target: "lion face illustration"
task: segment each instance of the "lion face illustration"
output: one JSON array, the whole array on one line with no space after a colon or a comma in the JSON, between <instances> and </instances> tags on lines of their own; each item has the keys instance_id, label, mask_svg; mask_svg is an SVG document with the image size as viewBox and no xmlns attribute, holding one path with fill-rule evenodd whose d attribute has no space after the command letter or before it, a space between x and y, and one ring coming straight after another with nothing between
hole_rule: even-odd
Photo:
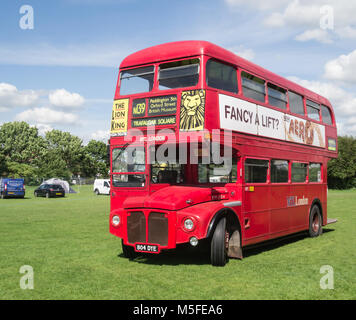
<instances>
[{"instance_id":1,"label":"lion face illustration","mask_svg":"<svg viewBox=\"0 0 356 320\"><path fill-rule=\"evenodd\" d=\"M205 97L205 90L194 90L192 91L186 91L182 93L181 101L180 122L180 130L202 130L204 126L204 119Z\"/></svg>"}]
</instances>

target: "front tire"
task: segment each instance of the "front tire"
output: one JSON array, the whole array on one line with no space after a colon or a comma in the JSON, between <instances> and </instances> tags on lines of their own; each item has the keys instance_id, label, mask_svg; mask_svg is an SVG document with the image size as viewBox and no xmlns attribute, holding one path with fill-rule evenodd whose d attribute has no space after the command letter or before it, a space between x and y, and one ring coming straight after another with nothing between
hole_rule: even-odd
<instances>
[{"instance_id":1,"label":"front tire","mask_svg":"<svg viewBox=\"0 0 356 320\"><path fill-rule=\"evenodd\" d=\"M138 256L139 255L135 252L133 247L126 245L125 246L123 239L122 241L122 249L124 257L127 258L131 260Z\"/></svg>"},{"instance_id":2,"label":"front tire","mask_svg":"<svg viewBox=\"0 0 356 320\"><path fill-rule=\"evenodd\" d=\"M322 232L322 218L319 207L316 205L314 205L311 209L309 219L309 236L311 237L315 237L319 236Z\"/></svg>"},{"instance_id":3,"label":"front tire","mask_svg":"<svg viewBox=\"0 0 356 320\"><path fill-rule=\"evenodd\" d=\"M214 232L211 242L211 264L214 266L225 266L225 265L227 261L227 246L228 234L226 228L226 218L222 218L218 223Z\"/></svg>"},{"instance_id":4,"label":"front tire","mask_svg":"<svg viewBox=\"0 0 356 320\"><path fill-rule=\"evenodd\" d=\"M93 192L98 196L100 194L98 189L97 189Z\"/></svg>"}]
</instances>

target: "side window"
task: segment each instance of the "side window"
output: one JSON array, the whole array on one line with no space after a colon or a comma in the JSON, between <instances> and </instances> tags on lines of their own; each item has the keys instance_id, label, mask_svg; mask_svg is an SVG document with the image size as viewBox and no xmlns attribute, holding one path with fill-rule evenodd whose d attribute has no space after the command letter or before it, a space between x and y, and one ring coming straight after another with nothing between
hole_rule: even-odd
<instances>
[{"instance_id":1,"label":"side window","mask_svg":"<svg viewBox=\"0 0 356 320\"><path fill-rule=\"evenodd\" d=\"M281 109L286 109L287 103L286 90L275 85L270 83L268 83L268 100L270 105L277 107Z\"/></svg>"},{"instance_id":2,"label":"side window","mask_svg":"<svg viewBox=\"0 0 356 320\"><path fill-rule=\"evenodd\" d=\"M320 121L320 116L319 112L320 108L319 104L316 103L312 101L308 100L306 102L307 114L309 118L315 120Z\"/></svg>"},{"instance_id":3,"label":"side window","mask_svg":"<svg viewBox=\"0 0 356 320\"><path fill-rule=\"evenodd\" d=\"M301 115L304 115L304 109L303 98L302 96L291 91L288 92L289 97L289 101L290 111L293 113Z\"/></svg>"},{"instance_id":4,"label":"side window","mask_svg":"<svg viewBox=\"0 0 356 320\"><path fill-rule=\"evenodd\" d=\"M323 123L327 124L332 125L332 119L330 109L326 106L322 105L321 107L322 113L322 119Z\"/></svg>"},{"instance_id":5,"label":"side window","mask_svg":"<svg viewBox=\"0 0 356 320\"><path fill-rule=\"evenodd\" d=\"M218 89L225 90L231 92L236 93L238 92L237 73L237 69L229 65L224 64L214 60L210 59L207 63L206 70L206 82L208 86Z\"/></svg>"},{"instance_id":6,"label":"side window","mask_svg":"<svg viewBox=\"0 0 356 320\"><path fill-rule=\"evenodd\" d=\"M271 163L271 182L274 183L287 183L288 181L288 161L284 160L272 160Z\"/></svg>"},{"instance_id":7,"label":"side window","mask_svg":"<svg viewBox=\"0 0 356 320\"><path fill-rule=\"evenodd\" d=\"M107 184L109 183L105 181L104 183L104 187L106 187L110 188L109 184Z\"/></svg>"},{"instance_id":8,"label":"side window","mask_svg":"<svg viewBox=\"0 0 356 320\"><path fill-rule=\"evenodd\" d=\"M246 159L245 162L245 182L248 183L266 183L267 181L267 174L269 166L269 161L267 160L251 159Z\"/></svg>"},{"instance_id":9,"label":"side window","mask_svg":"<svg viewBox=\"0 0 356 320\"><path fill-rule=\"evenodd\" d=\"M293 164L292 162L291 177L292 182L306 182L307 172L307 164L305 163L300 163L294 162Z\"/></svg>"},{"instance_id":10,"label":"side window","mask_svg":"<svg viewBox=\"0 0 356 320\"><path fill-rule=\"evenodd\" d=\"M317 163L310 163L309 166L309 182L321 182L321 164Z\"/></svg>"},{"instance_id":11,"label":"side window","mask_svg":"<svg viewBox=\"0 0 356 320\"><path fill-rule=\"evenodd\" d=\"M265 94L266 96L265 87L265 82L264 80L254 76L245 72L242 72L241 75L243 91L244 96L248 97L261 102L265 102Z\"/></svg>"}]
</instances>

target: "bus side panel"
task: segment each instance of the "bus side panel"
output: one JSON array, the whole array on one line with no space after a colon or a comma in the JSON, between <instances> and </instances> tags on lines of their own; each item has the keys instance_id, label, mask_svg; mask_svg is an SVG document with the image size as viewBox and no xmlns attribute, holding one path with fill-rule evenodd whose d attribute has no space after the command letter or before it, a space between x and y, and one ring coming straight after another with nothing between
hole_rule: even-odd
<instances>
[{"instance_id":1,"label":"bus side panel","mask_svg":"<svg viewBox=\"0 0 356 320\"><path fill-rule=\"evenodd\" d=\"M252 186L245 186L243 193L244 197L243 201L244 213L244 223L245 229L244 234L244 238L247 242L246 244L250 243L249 239L250 240L268 235L270 227L270 194L268 185L256 185Z\"/></svg>"},{"instance_id":2,"label":"bus side panel","mask_svg":"<svg viewBox=\"0 0 356 320\"><path fill-rule=\"evenodd\" d=\"M271 184L270 191L271 189L271 196L270 201L271 207L271 219L270 234L274 234L289 230L289 224L290 226L289 217L289 213L287 205L286 197L290 192L290 185L286 184Z\"/></svg>"}]
</instances>

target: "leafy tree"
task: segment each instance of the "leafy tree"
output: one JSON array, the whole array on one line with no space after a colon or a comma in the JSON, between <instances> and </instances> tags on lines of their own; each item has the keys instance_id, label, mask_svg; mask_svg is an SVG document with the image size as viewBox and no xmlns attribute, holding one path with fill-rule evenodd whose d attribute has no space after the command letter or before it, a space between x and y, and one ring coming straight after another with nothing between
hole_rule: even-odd
<instances>
[{"instance_id":1,"label":"leafy tree","mask_svg":"<svg viewBox=\"0 0 356 320\"><path fill-rule=\"evenodd\" d=\"M8 123L4 123L0 128L0 152L4 157L6 162L14 162L36 166L40 163L41 158L44 153L46 148L44 140L41 136L38 135L38 129L34 127L30 127L30 125L25 122L12 122Z\"/></svg>"},{"instance_id":2,"label":"leafy tree","mask_svg":"<svg viewBox=\"0 0 356 320\"><path fill-rule=\"evenodd\" d=\"M109 166L109 160L107 154L107 146L104 142L94 140L90 140L88 144L85 147L85 151L86 161L83 162L83 169L87 174L89 176L93 176L98 174L105 177L108 176Z\"/></svg>"},{"instance_id":3,"label":"leafy tree","mask_svg":"<svg viewBox=\"0 0 356 320\"><path fill-rule=\"evenodd\" d=\"M7 172L7 167L6 165L5 156L1 153L1 149L0 152L0 177L6 174Z\"/></svg>"},{"instance_id":4,"label":"leafy tree","mask_svg":"<svg viewBox=\"0 0 356 320\"><path fill-rule=\"evenodd\" d=\"M330 160L328 164L328 184L329 188L344 189L356 187L356 139L350 136L345 136L343 137L338 137L338 158Z\"/></svg>"},{"instance_id":5,"label":"leafy tree","mask_svg":"<svg viewBox=\"0 0 356 320\"><path fill-rule=\"evenodd\" d=\"M46 133L45 137L47 144L47 151L46 155L52 157L58 156L58 158L64 161L65 165L69 172L76 175L81 173L81 163L84 157L85 148L82 145L82 140L78 137L72 135L68 132L63 132L59 130L53 130Z\"/></svg>"}]
</instances>

